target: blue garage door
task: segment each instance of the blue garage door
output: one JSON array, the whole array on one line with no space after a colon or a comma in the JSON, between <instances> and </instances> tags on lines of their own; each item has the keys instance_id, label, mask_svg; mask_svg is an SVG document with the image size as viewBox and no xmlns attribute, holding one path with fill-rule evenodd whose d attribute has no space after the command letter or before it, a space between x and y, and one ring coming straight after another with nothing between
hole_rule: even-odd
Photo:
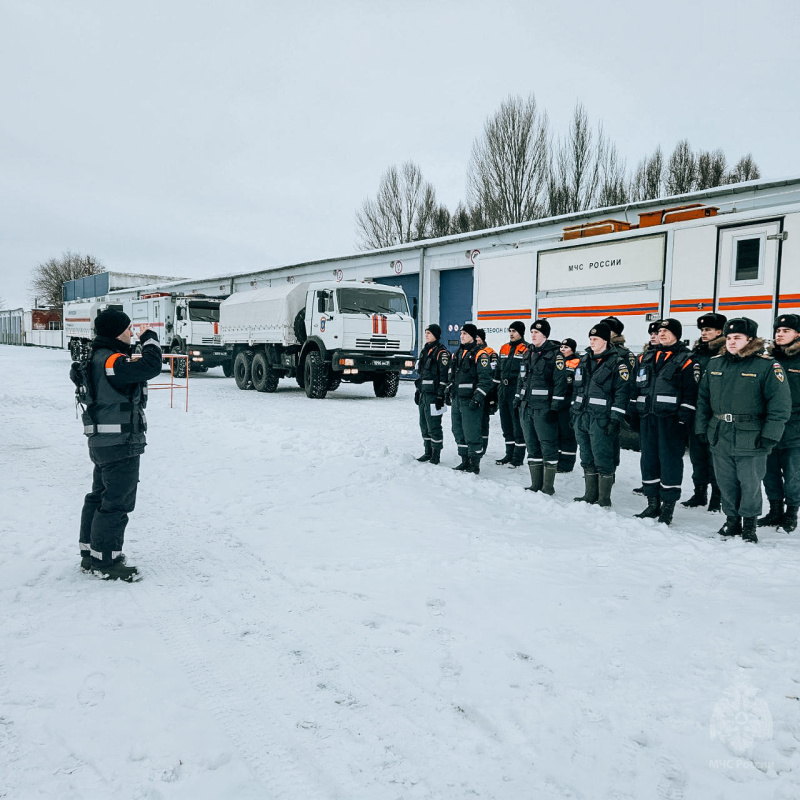
<instances>
[{"instance_id":1,"label":"blue garage door","mask_svg":"<svg viewBox=\"0 0 800 800\"><path fill-rule=\"evenodd\" d=\"M473 297L473 268L465 268L464 269L446 270L441 271L440 277L439 323L442 330L442 342L452 351L460 345L459 332L464 323L473 319L472 307Z\"/></svg>"},{"instance_id":2,"label":"blue garage door","mask_svg":"<svg viewBox=\"0 0 800 800\"><path fill-rule=\"evenodd\" d=\"M416 321L418 314L419 282L419 273L396 275L388 277L374 278L375 282L385 285L401 287L407 296L410 310ZM417 347L413 352L417 355Z\"/></svg>"}]
</instances>

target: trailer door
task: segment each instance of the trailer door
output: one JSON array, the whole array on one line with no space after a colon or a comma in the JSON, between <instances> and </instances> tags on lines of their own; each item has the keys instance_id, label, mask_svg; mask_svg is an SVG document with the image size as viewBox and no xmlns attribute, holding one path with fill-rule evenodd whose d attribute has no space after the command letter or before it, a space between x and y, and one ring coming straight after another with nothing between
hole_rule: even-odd
<instances>
[{"instance_id":1,"label":"trailer door","mask_svg":"<svg viewBox=\"0 0 800 800\"><path fill-rule=\"evenodd\" d=\"M756 321L762 334L769 336L774 315L774 303L777 285L780 221L778 220L719 230L719 252L717 268L717 290L716 309L729 318L746 316Z\"/></svg>"}]
</instances>

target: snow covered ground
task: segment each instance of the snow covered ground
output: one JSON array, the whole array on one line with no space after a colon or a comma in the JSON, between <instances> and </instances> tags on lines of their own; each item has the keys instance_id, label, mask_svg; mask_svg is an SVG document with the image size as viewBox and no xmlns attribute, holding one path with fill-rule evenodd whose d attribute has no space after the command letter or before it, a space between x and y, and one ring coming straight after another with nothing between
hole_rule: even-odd
<instances>
[{"instance_id":1,"label":"snow covered ground","mask_svg":"<svg viewBox=\"0 0 800 800\"><path fill-rule=\"evenodd\" d=\"M151 393L149 441L125 550L144 575L137 585L103 582L79 572L77 518L92 475L80 424L75 419L66 352L0 346L0 464L0 797L29 798L388 800L427 798L800 799L800 536L761 530L758 546L715 537L721 516L679 508L672 528L630 518L644 503L630 491L638 483L636 455L626 452L613 495L617 514L569 502L583 488L579 472L559 477L555 499L523 492L527 471L494 466L502 450L498 420L493 420L491 455L478 478L450 471L457 454L449 434L441 467L416 464L421 446L410 385L393 400L376 400L369 387L343 387L323 401L311 401L289 380L273 396L241 391L217 369L191 380L190 412L169 408L167 391Z\"/></svg>"}]
</instances>

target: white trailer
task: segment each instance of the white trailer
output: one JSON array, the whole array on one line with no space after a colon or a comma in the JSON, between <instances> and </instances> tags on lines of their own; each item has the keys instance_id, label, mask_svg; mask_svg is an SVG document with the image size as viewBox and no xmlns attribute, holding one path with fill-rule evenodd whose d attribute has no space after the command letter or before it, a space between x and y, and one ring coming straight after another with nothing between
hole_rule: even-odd
<instances>
[{"instance_id":1,"label":"white trailer","mask_svg":"<svg viewBox=\"0 0 800 800\"><path fill-rule=\"evenodd\" d=\"M611 220L605 230L625 227L617 232L591 235L600 225L596 222L528 246L497 253L480 254L475 263L475 305L478 321L486 327L488 342L497 349L507 338L508 325L517 318L529 323L540 316L550 319L553 338L573 337L583 347L591 325L606 316L616 316L624 322L627 346L639 351L648 340L647 324L667 316L679 319L684 327L684 340L693 340L697 317L714 310L730 318L747 315L758 323L760 335L771 337L773 319L780 312L800 312L800 210L796 201L768 209L718 214L715 207L695 206L641 213L638 227Z\"/></svg>"},{"instance_id":2,"label":"white trailer","mask_svg":"<svg viewBox=\"0 0 800 800\"><path fill-rule=\"evenodd\" d=\"M220 320L223 342L233 361L234 377L239 388L274 393L281 377L293 377L310 398L323 398L343 381L357 383L372 382L376 397L393 397L397 391L400 374L411 374L415 363L413 355L415 322L409 311L406 297L402 289L368 282L327 282L297 283L251 291L235 293L222 303Z\"/></svg>"}]
</instances>

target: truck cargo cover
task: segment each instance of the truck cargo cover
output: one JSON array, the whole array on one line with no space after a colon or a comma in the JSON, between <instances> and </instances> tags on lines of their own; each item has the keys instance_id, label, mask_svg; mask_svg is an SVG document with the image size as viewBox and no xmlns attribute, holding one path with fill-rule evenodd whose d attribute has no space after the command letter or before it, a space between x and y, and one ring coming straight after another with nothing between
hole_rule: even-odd
<instances>
[{"instance_id":1,"label":"truck cargo cover","mask_svg":"<svg viewBox=\"0 0 800 800\"><path fill-rule=\"evenodd\" d=\"M293 327L295 317L300 310L305 307L309 282L298 283L235 293L220 304L220 320L223 342L240 342L246 339L255 342L265 342L289 344L298 344Z\"/></svg>"}]
</instances>

